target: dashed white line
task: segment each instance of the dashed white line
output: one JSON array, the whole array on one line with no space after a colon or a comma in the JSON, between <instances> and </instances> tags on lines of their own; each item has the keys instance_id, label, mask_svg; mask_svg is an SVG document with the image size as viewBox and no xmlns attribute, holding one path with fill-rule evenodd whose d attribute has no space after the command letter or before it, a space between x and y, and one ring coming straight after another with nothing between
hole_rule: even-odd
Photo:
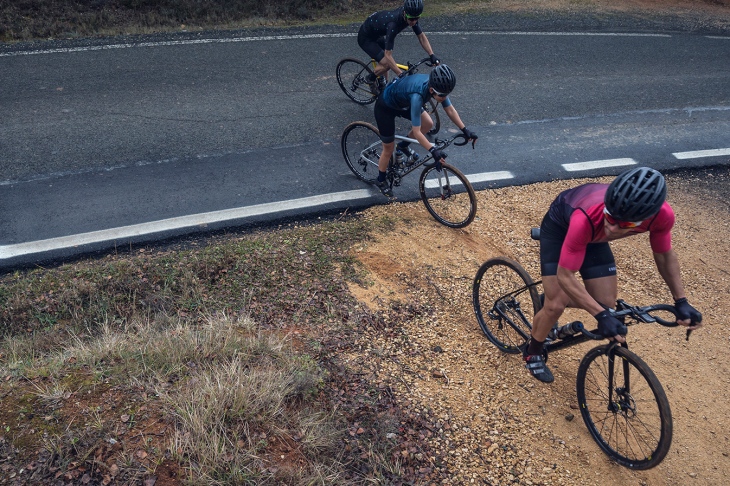
<instances>
[{"instance_id":1,"label":"dashed white line","mask_svg":"<svg viewBox=\"0 0 730 486\"><path fill-rule=\"evenodd\" d=\"M600 160L566 164L562 164L562 166L567 172L581 171L611 167L617 167L637 164L635 160L631 158L619 158L617 159L612 159Z\"/></svg>"},{"instance_id":2,"label":"dashed white line","mask_svg":"<svg viewBox=\"0 0 730 486\"><path fill-rule=\"evenodd\" d=\"M487 172L475 174L466 175L467 179L472 183L484 182L498 180L511 179L515 176L509 171L495 171L493 172Z\"/></svg>"},{"instance_id":3,"label":"dashed white line","mask_svg":"<svg viewBox=\"0 0 730 486\"><path fill-rule=\"evenodd\" d=\"M0 246L0 260L32 254L64 249L73 247L146 235L179 229L196 227L214 223L291 210L314 207L337 202L367 198L376 193L369 189L361 189L296 199L203 213L172 218L151 222L79 234L24 243Z\"/></svg>"},{"instance_id":4,"label":"dashed white line","mask_svg":"<svg viewBox=\"0 0 730 486\"><path fill-rule=\"evenodd\" d=\"M514 175L508 171L496 171L492 172L488 172L465 175L465 176L469 181L471 183L499 180L514 178ZM434 179L425 181L426 188L433 188L438 187L438 181ZM461 185L460 181L456 181L452 185Z\"/></svg>"},{"instance_id":5,"label":"dashed white line","mask_svg":"<svg viewBox=\"0 0 730 486\"><path fill-rule=\"evenodd\" d=\"M686 159L690 159L708 157L725 156L730 155L730 148L725 148L719 149L703 150L695 151L679 152L671 154L676 158L681 160Z\"/></svg>"}]
</instances>

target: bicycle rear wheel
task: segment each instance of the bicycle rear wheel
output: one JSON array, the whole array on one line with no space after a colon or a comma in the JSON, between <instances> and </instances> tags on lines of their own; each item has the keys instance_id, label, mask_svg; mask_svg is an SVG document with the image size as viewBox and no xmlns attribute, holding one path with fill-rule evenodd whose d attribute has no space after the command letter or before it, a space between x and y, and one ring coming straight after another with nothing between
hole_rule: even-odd
<instances>
[{"instance_id":1,"label":"bicycle rear wheel","mask_svg":"<svg viewBox=\"0 0 730 486\"><path fill-rule=\"evenodd\" d=\"M643 470L655 467L664 459L671 445L673 423L669 404L665 392L655 375L643 360L624 347L605 345L590 350L582 360L577 373L577 397L583 420L594 439L605 453L617 463L630 469Z\"/></svg>"},{"instance_id":2,"label":"bicycle rear wheel","mask_svg":"<svg viewBox=\"0 0 730 486\"><path fill-rule=\"evenodd\" d=\"M539 293L531 277L519 263L506 257L497 257L484 262L476 273L473 284L472 295L474 311L481 329L488 339L504 353L515 354L520 352L518 346L523 345L530 336L532 320L540 308Z\"/></svg>"},{"instance_id":3,"label":"bicycle rear wheel","mask_svg":"<svg viewBox=\"0 0 730 486\"><path fill-rule=\"evenodd\" d=\"M373 183L377 179L378 173L378 166L382 145L377 128L368 123L358 121L350 124L346 127L341 137L341 144L343 155L348 166L353 173L360 179L369 183Z\"/></svg>"},{"instance_id":4,"label":"bicycle rear wheel","mask_svg":"<svg viewBox=\"0 0 730 486\"><path fill-rule=\"evenodd\" d=\"M420 178L419 187L421 198L430 214L440 223L451 228L462 228L468 226L474 219L477 207L476 196L470 183L464 175L456 168L447 164L442 164L442 170L438 171L435 166L427 167L422 173Z\"/></svg>"},{"instance_id":5,"label":"bicycle rear wheel","mask_svg":"<svg viewBox=\"0 0 730 486\"><path fill-rule=\"evenodd\" d=\"M361 105L366 105L374 102L377 97L378 93L372 91L367 79L369 75L374 75L372 69L364 63L356 59L350 58L344 58L337 64L336 71L337 82L345 94L353 101Z\"/></svg>"},{"instance_id":6,"label":"bicycle rear wheel","mask_svg":"<svg viewBox=\"0 0 730 486\"><path fill-rule=\"evenodd\" d=\"M438 133L440 129L440 115L437 109L439 104L432 99L430 99L429 102L424 105L424 108L427 112L431 118L433 123L433 127L429 130L428 135L434 135Z\"/></svg>"}]
</instances>

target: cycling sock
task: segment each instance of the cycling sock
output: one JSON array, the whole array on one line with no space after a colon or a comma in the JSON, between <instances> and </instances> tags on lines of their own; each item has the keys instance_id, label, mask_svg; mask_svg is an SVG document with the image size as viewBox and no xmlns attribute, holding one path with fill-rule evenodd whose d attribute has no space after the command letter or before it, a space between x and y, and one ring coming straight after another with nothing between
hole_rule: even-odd
<instances>
[{"instance_id":1,"label":"cycling sock","mask_svg":"<svg viewBox=\"0 0 730 486\"><path fill-rule=\"evenodd\" d=\"M401 141L397 144L397 147L403 151L407 150L411 142Z\"/></svg>"},{"instance_id":2,"label":"cycling sock","mask_svg":"<svg viewBox=\"0 0 730 486\"><path fill-rule=\"evenodd\" d=\"M543 347L544 341L538 341L532 336L529 343L526 354L529 355L541 355L543 351Z\"/></svg>"},{"instance_id":3,"label":"cycling sock","mask_svg":"<svg viewBox=\"0 0 730 486\"><path fill-rule=\"evenodd\" d=\"M382 182L386 180L386 172L382 171L379 171L378 179L377 177L378 182Z\"/></svg>"}]
</instances>

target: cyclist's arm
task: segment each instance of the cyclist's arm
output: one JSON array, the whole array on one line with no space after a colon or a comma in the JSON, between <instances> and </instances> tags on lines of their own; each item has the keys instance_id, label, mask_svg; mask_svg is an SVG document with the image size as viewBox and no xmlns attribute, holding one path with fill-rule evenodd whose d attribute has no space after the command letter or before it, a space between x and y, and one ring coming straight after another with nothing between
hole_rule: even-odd
<instances>
[{"instance_id":1,"label":"cyclist's arm","mask_svg":"<svg viewBox=\"0 0 730 486\"><path fill-rule=\"evenodd\" d=\"M433 55L434 53L432 48L425 34L426 33L421 32L417 37L422 47L429 56Z\"/></svg>"},{"instance_id":2,"label":"cyclist's arm","mask_svg":"<svg viewBox=\"0 0 730 486\"><path fill-rule=\"evenodd\" d=\"M428 150L433 146L433 145L420 130L421 124L422 109L424 101L422 96L416 93L413 93L410 98L410 113L412 129L411 132L413 136L421 146Z\"/></svg>"},{"instance_id":3,"label":"cyclist's arm","mask_svg":"<svg viewBox=\"0 0 730 486\"><path fill-rule=\"evenodd\" d=\"M402 74L402 70L397 65L392 53L394 46L395 39L399 32L396 22L392 21L387 24L384 42L384 57L380 62L387 65L387 67L398 75Z\"/></svg>"},{"instance_id":4,"label":"cyclist's arm","mask_svg":"<svg viewBox=\"0 0 730 486\"><path fill-rule=\"evenodd\" d=\"M682 298L686 298L686 296L682 281L679 262L676 254L672 248L668 251L663 253L654 253L654 259L660 274L667 285L675 301ZM692 322L689 319L685 320L676 321L681 325L689 326ZM702 323L698 323L691 328L701 327Z\"/></svg>"},{"instance_id":5,"label":"cyclist's arm","mask_svg":"<svg viewBox=\"0 0 730 486\"><path fill-rule=\"evenodd\" d=\"M588 292L584 285L578 279L575 272L567 268L558 265L557 274L558 283L562 289L568 296L572 304L587 311L593 316L605 310Z\"/></svg>"},{"instance_id":6,"label":"cyclist's arm","mask_svg":"<svg viewBox=\"0 0 730 486\"><path fill-rule=\"evenodd\" d=\"M678 259L674 250L670 250L664 253L654 253L653 256L660 274L668 286L674 300L686 297L681 279L680 269Z\"/></svg>"},{"instance_id":7,"label":"cyclist's arm","mask_svg":"<svg viewBox=\"0 0 730 486\"><path fill-rule=\"evenodd\" d=\"M396 75L401 75L402 71L397 65L396 61L394 59L392 54L392 50L384 50L384 56L380 63L386 65L388 68L396 73Z\"/></svg>"},{"instance_id":8,"label":"cyclist's arm","mask_svg":"<svg viewBox=\"0 0 730 486\"><path fill-rule=\"evenodd\" d=\"M592 225L586 214L581 211L574 211L571 216L567 233L562 244L557 272L557 279L560 286L569 297L571 302L576 306L585 310L594 316L605 309L593 298L585 287L578 279L576 275L585 260L588 247L592 239Z\"/></svg>"},{"instance_id":9,"label":"cyclist's arm","mask_svg":"<svg viewBox=\"0 0 730 486\"><path fill-rule=\"evenodd\" d=\"M462 131L465 126L458 113L454 107L450 102L447 97L442 104L444 111L452 122Z\"/></svg>"}]
</instances>

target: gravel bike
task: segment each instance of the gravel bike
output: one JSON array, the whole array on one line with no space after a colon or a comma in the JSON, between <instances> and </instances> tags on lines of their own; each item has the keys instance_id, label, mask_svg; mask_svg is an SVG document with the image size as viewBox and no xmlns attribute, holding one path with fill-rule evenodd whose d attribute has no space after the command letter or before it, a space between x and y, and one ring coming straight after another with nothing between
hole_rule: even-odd
<instances>
[{"instance_id":1,"label":"gravel bike","mask_svg":"<svg viewBox=\"0 0 730 486\"><path fill-rule=\"evenodd\" d=\"M339 85L344 93L354 102L361 105L365 105L373 103L381 91L377 83L371 83L367 79L375 79L374 69L378 64L373 58L367 64L355 58L342 58L336 66L336 77ZM433 121L433 127L428 133L434 136L440 129L440 116L437 109L438 103L431 98L423 107ZM417 72L422 63L432 67L429 56L414 64L396 64L403 71L398 77L408 76Z\"/></svg>"},{"instance_id":2,"label":"gravel bike","mask_svg":"<svg viewBox=\"0 0 730 486\"><path fill-rule=\"evenodd\" d=\"M599 447L615 462L630 469L643 470L655 467L664 459L671 445L673 425L669 403L661 384L647 364L639 357L628 349L628 344L612 341L588 351L579 365L576 381L578 404L584 422ZM481 330L492 343L505 353L518 354L529 338L534 316L541 308L540 281L535 282L519 263L506 257L495 257L482 264L474 278L472 296L474 311ZM618 299L614 316L625 319L626 326L641 323L657 323L669 327L677 326L675 307L666 303L639 307ZM577 321L553 329L544 346L544 356L546 360L549 353L587 341L606 339L596 330L589 331ZM688 340L691 332L688 328L686 336Z\"/></svg>"},{"instance_id":3,"label":"gravel bike","mask_svg":"<svg viewBox=\"0 0 730 486\"><path fill-rule=\"evenodd\" d=\"M439 223L452 228L462 228L470 224L475 217L477 206L476 195L468 179L456 168L444 162L439 169L431 154L419 158L415 161L411 158L399 157L394 149L387 171L386 178L390 188L400 185L403 178L420 167L425 167L419 179L419 189L421 198L428 211ZM344 158L351 171L361 180L371 184L375 184L378 174L378 165L382 147L378 129L368 122L356 121L346 127L341 137L341 145ZM468 141L462 133L443 140L435 139L433 144L441 151L452 144L459 146L465 145ZM417 140L402 136L396 134L395 139L418 144Z\"/></svg>"}]
</instances>

